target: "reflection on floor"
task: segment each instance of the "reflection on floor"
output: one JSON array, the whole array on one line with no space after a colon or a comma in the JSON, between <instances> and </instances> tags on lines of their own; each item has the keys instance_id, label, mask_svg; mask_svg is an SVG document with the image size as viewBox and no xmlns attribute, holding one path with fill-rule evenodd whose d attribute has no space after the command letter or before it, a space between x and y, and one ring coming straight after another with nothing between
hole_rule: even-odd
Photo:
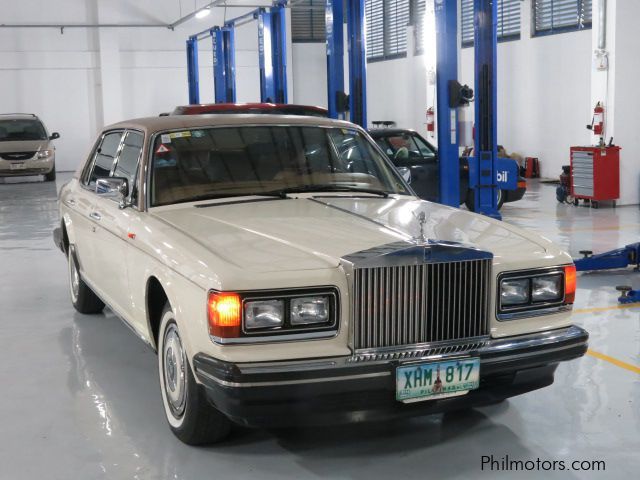
<instances>
[{"instance_id":1,"label":"reflection on floor","mask_svg":"<svg viewBox=\"0 0 640 480\"><path fill-rule=\"evenodd\" d=\"M0 181L0 319L2 323L0 426L0 477L13 479L54 478L138 478L142 479L239 478L335 478L358 479L381 478L493 478L498 472L481 469L483 455L496 459L558 461L588 460L605 460L607 473L531 471L526 478L635 478L640 465L640 375L593 354L559 368L555 385L499 405L456 415L439 415L390 423L279 431L236 429L230 441L213 448L189 448L175 439L165 424L156 376L155 355L110 313L96 317L76 314L70 306L64 257L54 249L50 232L57 222L56 191L69 175L60 175L57 183ZM553 187L532 182L524 200L503 207L505 221L533 230L559 243L576 256L579 249L602 251L640 240L640 213L637 207L591 209L557 204ZM624 284L640 287L640 274L629 272L580 275L575 321L590 331L592 350L635 367L640 366L640 308L617 309L615 285ZM503 473L505 479L515 474Z\"/></svg>"}]
</instances>

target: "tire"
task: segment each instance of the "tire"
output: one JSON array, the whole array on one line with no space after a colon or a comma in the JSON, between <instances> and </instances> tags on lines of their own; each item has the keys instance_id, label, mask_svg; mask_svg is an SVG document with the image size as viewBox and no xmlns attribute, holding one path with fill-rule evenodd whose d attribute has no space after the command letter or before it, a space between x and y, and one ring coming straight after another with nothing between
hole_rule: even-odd
<instances>
[{"instance_id":1,"label":"tire","mask_svg":"<svg viewBox=\"0 0 640 480\"><path fill-rule=\"evenodd\" d=\"M45 174L44 177L45 182L49 182L54 181L56 180L56 176L55 163L52 169L49 173Z\"/></svg>"},{"instance_id":2,"label":"tire","mask_svg":"<svg viewBox=\"0 0 640 480\"><path fill-rule=\"evenodd\" d=\"M68 263L69 283L71 300L74 307L78 312L85 314L92 314L99 313L103 310L105 305L100 299L82 279L78 266L77 260L73 249L69 249L68 258Z\"/></svg>"},{"instance_id":3,"label":"tire","mask_svg":"<svg viewBox=\"0 0 640 480\"><path fill-rule=\"evenodd\" d=\"M468 210L475 212L475 197L473 189L469 189L465 202L465 204ZM500 189L498 189L497 210L499 211L502 207L505 201L505 196L504 192Z\"/></svg>"},{"instance_id":4,"label":"tire","mask_svg":"<svg viewBox=\"0 0 640 480\"><path fill-rule=\"evenodd\" d=\"M230 420L210 404L202 387L196 383L188 360L188 356L182 345L179 329L170 306L167 302L163 310L158 340L158 364L161 393L166 418L174 435L183 442L189 445L200 445L218 442L228 436L231 428Z\"/></svg>"}]
</instances>

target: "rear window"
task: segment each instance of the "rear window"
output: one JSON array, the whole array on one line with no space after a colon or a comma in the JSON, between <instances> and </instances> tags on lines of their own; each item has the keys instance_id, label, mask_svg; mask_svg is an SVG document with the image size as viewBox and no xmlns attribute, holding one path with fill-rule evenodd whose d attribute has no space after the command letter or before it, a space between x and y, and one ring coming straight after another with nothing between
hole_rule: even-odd
<instances>
[{"instance_id":1,"label":"rear window","mask_svg":"<svg viewBox=\"0 0 640 480\"><path fill-rule=\"evenodd\" d=\"M47 136L44 127L40 121L35 119L16 119L8 120L0 120L0 141L18 141L41 140L46 140Z\"/></svg>"}]
</instances>

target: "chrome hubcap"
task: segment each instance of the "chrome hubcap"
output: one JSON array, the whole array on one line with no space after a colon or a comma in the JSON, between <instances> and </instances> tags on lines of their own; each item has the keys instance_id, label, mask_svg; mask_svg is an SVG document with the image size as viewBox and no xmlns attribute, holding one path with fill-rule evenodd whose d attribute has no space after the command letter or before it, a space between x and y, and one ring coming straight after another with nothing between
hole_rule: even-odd
<instances>
[{"instance_id":1,"label":"chrome hubcap","mask_svg":"<svg viewBox=\"0 0 640 480\"><path fill-rule=\"evenodd\" d=\"M176 418L180 418L184 412L186 401L186 377L185 372L186 364L185 355L176 326L172 324L168 328L165 334L164 346L162 354L163 358L163 365L164 383L167 400L172 413Z\"/></svg>"},{"instance_id":2,"label":"chrome hubcap","mask_svg":"<svg viewBox=\"0 0 640 480\"><path fill-rule=\"evenodd\" d=\"M79 286L80 280L78 271L74 260L71 254L69 254L69 264L70 280L71 294L75 302L76 298L77 299L79 291Z\"/></svg>"}]
</instances>

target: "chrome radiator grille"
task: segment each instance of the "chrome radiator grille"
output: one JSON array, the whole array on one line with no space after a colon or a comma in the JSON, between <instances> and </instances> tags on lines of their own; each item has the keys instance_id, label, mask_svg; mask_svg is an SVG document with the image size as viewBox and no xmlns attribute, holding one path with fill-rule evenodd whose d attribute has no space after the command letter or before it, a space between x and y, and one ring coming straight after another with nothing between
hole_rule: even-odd
<instances>
[{"instance_id":1,"label":"chrome radiator grille","mask_svg":"<svg viewBox=\"0 0 640 480\"><path fill-rule=\"evenodd\" d=\"M488 335L487 319L490 285L491 259L474 260L399 266L359 268L354 268L354 294L353 298L354 328L355 349L377 348L455 340Z\"/></svg>"}]
</instances>

